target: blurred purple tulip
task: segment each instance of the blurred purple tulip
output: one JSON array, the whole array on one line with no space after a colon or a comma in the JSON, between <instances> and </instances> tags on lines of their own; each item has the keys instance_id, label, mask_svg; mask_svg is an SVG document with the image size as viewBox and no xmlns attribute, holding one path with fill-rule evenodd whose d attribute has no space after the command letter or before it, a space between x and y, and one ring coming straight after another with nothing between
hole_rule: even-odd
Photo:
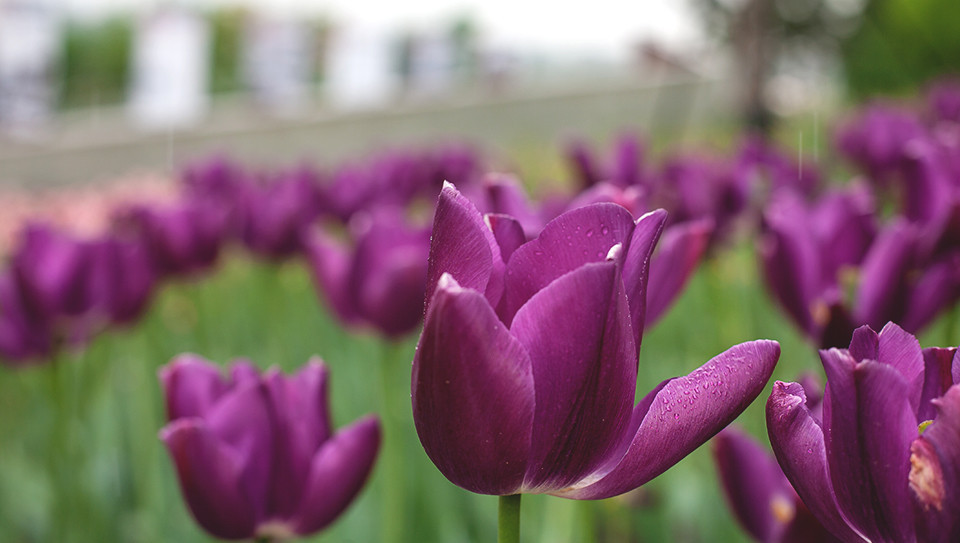
<instances>
[{"instance_id":1,"label":"blurred purple tulip","mask_svg":"<svg viewBox=\"0 0 960 543\"><path fill-rule=\"evenodd\" d=\"M77 317L90 311L96 302L92 287L92 252L90 243L76 239L45 225L31 224L24 230L21 241L10 262L11 269L22 292L24 303L36 314L53 320L65 317Z\"/></svg>"},{"instance_id":2,"label":"blurred purple tulip","mask_svg":"<svg viewBox=\"0 0 960 543\"><path fill-rule=\"evenodd\" d=\"M960 365L956 349L922 348L914 337L891 322L878 334L868 327L857 328L848 349L821 350L820 354L827 376L822 418L808 408L803 388L797 383L776 382L767 404L767 426L773 449L783 471L813 515L838 539L845 542L960 542Z\"/></svg>"},{"instance_id":3,"label":"blurred purple tulip","mask_svg":"<svg viewBox=\"0 0 960 543\"><path fill-rule=\"evenodd\" d=\"M211 198L231 203L236 202L243 187L251 182L250 176L241 165L224 156L215 156L188 164L183 170L181 177L182 182L188 196L197 196L205 198Z\"/></svg>"},{"instance_id":4,"label":"blurred purple tulip","mask_svg":"<svg viewBox=\"0 0 960 543\"><path fill-rule=\"evenodd\" d=\"M644 484L684 457L736 417L763 388L780 354L777 342L755 341L735 346L687 376L664 381L634 407L638 352L643 326L649 259L666 219L662 210L646 214L635 222L628 211L614 204L597 204L568 212L549 223L535 240L523 243L522 227L506 215L483 215L449 183L441 192L431 241L426 320L413 365L412 396L414 421L426 453L448 479L467 490L487 494L544 493L579 499L595 499L618 495Z\"/></svg>"},{"instance_id":5,"label":"blurred purple tulip","mask_svg":"<svg viewBox=\"0 0 960 543\"><path fill-rule=\"evenodd\" d=\"M451 145L424 151L400 151L386 152L363 161L344 165L332 174L330 181L323 186L323 198L326 212L345 222L355 213L374 207L385 206L405 207L417 197L432 197L445 180L469 185L479 175L480 158L478 154L471 146Z\"/></svg>"},{"instance_id":6,"label":"blurred purple tulip","mask_svg":"<svg viewBox=\"0 0 960 543\"><path fill-rule=\"evenodd\" d=\"M814 204L807 204L797 197L782 192L769 206L764 216L765 228L758 246L764 273L771 292L802 331L822 347L835 347L847 344L854 329L863 324L878 327L889 320L899 321L909 332L918 332L960 296L960 253L952 252L938 254L926 249L924 230L899 217L880 229L873 214L872 197L859 187L847 191L830 193Z\"/></svg>"},{"instance_id":7,"label":"blurred purple tulip","mask_svg":"<svg viewBox=\"0 0 960 543\"><path fill-rule=\"evenodd\" d=\"M246 246L256 254L275 259L284 259L302 251L303 232L320 213L321 199L319 182L316 174L307 167L280 175L268 182L260 184L249 183L242 188L241 209L242 239Z\"/></svg>"},{"instance_id":8,"label":"blurred purple tulip","mask_svg":"<svg viewBox=\"0 0 960 543\"><path fill-rule=\"evenodd\" d=\"M389 337L401 337L417 328L423 316L423 300L427 274L427 262L430 234L428 229L410 227L397 209L381 208L354 217L349 226L352 248L319 229L306 233L305 250L318 291L322 292L340 319L347 324L372 326Z\"/></svg>"},{"instance_id":9,"label":"blurred purple tulip","mask_svg":"<svg viewBox=\"0 0 960 543\"><path fill-rule=\"evenodd\" d=\"M728 427L719 433L712 441L714 457L727 501L740 525L757 543L831 543L839 541L828 532L810 512L793 489L771 452L741 431ZM806 407L813 409L809 398Z\"/></svg>"},{"instance_id":10,"label":"blurred purple tulip","mask_svg":"<svg viewBox=\"0 0 960 543\"><path fill-rule=\"evenodd\" d=\"M935 83L928 92L928 101L929 107L936 121L960 122L960 80L956 79L945 79Z\"/></svg>"},{"instance_id":11,"label":"blurred purple tulip","mask_svg":"<svg viewBox=\"0 0 960 543\"><path fill-rule=\"evenodd\" d=\"M23 298L23 291L18 284L11 270L0 271L0 360L15 365L21 365L39 362L50 357L55 349L54 334L50 320L33 312Z\"/></svg>"},{"instance_id":12,"label":"blurred purple tulip","mask_svg":"<svg viewBox=\"0 0 960 543\"><path fill-rule=\"evenodd\" d=\"M731 162L724 158L703 154L695 155L676 155L665 162L657 187L650 197L651 205L661 205L670 212L672 224L696 220L708 220L713 222L714 228L711 243L724 239L730 234L735 222L747 209L750 197L749 179L736 173Z\"/></svg>"},{"instance_id":13,"label":"blurred purple tulip","mask_svg":"<svg viewBox=\"0 0 960 543\"><path fill-rule=\"evenodd\" d=\"M622 133L615 142L611 160L607 163L601 163L586 143L580 140L575 140L568 145L566 152L567 157L579 186L582 191L601 183L607 183L621 187L643 186L647 181L647 173L643 171L644 161L644 146L637 134L629 133Z\"/></svg>"},{"instance_id":14,"label":"blurred purple tulip","mask_svg":"<svg viewBox=\"0 0 960 543\"><path fill-rule=\"evenodd\" d=\"M813 194L820 185L820 173L816 164L811 161L807 163L799 163L761 137L751 136L744 140L734 161L736 174L746 178L745 184L756 191L759 181L765 181L767 186L766 192L772 193L785 188L807 195Z\"/></svg>"},{"instance_id":15,"label":"blurred purple tulip","mask_svg":"<svg viewBox=\"0 0 960 543\"><path fill-rule=\"evenodd\" d=\"M841 126L837 133L836 144L840 152L865 171L874 182L885 184L898 165L905 147L908 142L925 134L925 130L915 115L907 111L884 105L873 105L862 110L858 116Z\"/></svg>"},{"instance_id":16,"label":"blurred purple tulip","mask_svg":"<svg viewBox=\"0 0 960 543\"><path fill-rule=\"evenodd\" d=\"M195 355L181 355L160 371L170 423L159 432L176 467L183 496L196 521L209 533L223 539L265 538L273 541L311 534L325 528L339 516L361 490L373 466L380 443L380 423L371 415L334 434L327 406L327 369L319 359L313 359L294 376L285 376L274 368L261 375L251 364L237 360L231 365L229 378L223 376L219 367Z\"/></svg>"},{"instance_id":17,"label":"blurred purple tulip","mask_svg":"<svg viewBox=\"0 0 960 543\"><path fill-rule=\"evenodd\" d=\"M154 267L161 276L177 276L193 274L211 267L218 257L221 247L225 242L229 231L231 210L216 200L203 197L195 197L164 207L142 205L122 210L118 218L122 229L128 229L141 238L151 257Z\"/></svg>"},{"instance_id":18,"label":"blurred purple tulip","mask_svg":"<svg viewBox=\"0 0 960 543\"><path fill-rule=\"evenodd\" d=\"M93 263L96 298L101 312L113 323L128 324L139 318L146 309L154 291L157 275L147 249L141 241L136 239L127 239L113 235L109 235L93 243L94 249Z\"/></svg>"}]
</instances>

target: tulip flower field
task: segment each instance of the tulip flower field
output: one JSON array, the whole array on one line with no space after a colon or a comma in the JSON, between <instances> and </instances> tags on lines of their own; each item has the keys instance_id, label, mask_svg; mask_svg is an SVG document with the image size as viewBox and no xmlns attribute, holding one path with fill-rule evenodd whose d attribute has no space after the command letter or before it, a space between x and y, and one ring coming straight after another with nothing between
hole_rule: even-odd
<instances>
[{"instance_id":1,"label":"tulip flower field","mask_svg":"<svg viewBox=\"0 0 960 543\"><path fill-rule=\"evenodd\" d=\"M34 222L23 226L0 271L0 542L173 541L531 542L943 542L960 541L960 242L960 85L947 81L909 102L852 107L836 124L817 161L759 136L735 136L719 151L648 143L638 132L618 134L609 146L583 140L556 144L566 178L548 181L545 164L524 164L525 179L494 169L482 150L464 144L381 152L335 167L294 166L270 172L225 155L183 166L175 199L115 205L108 228L93 236Z\"/></svg>"}]
</instances>

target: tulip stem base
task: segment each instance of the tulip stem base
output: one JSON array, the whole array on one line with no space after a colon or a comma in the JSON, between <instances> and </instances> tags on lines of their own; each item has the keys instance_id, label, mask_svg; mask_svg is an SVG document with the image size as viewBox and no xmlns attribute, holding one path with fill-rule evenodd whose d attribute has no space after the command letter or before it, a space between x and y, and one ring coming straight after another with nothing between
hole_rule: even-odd
<instances>
[{"instance_id":1,"label":"tulip stem base","mask_svg":"<svg viewBox=\"0 0 960 543\"><path fill-rule=\"evenodd\" d=\"M498 531L498 543L519 543L520 510L521 500L521 494L505 496L499 496Z\"/></svg>"}]
</instances>

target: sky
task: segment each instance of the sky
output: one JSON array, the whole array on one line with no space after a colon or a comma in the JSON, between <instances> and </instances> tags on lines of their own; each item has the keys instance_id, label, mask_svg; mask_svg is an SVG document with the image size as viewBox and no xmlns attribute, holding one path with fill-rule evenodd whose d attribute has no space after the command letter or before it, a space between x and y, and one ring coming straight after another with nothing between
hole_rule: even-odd
<instances>
[{"instance_id":1,"label":"sky","mask_svg":"<svg viewBox=\"0 0 960 543\"><path fill-rule=\"evenodd\" d=\"M681 45L700 38L698 22L687 0L642 0L631 2L620 0L591 0L587 2L565 2L536 0L204 0L181 1L182 4L204 6L241 5L282 14L298 14L327 15L342 23L358 25L375 30L408 29L422 31L467 14L478 22L484 40L491 45L546 51L619 56L627 54L630 46L641 40L651 39L669 45ZM96 17L112 11L145 8L159 4L161 0L63 0L70 14L82 17Z\"/></svg>"}]
</instances>

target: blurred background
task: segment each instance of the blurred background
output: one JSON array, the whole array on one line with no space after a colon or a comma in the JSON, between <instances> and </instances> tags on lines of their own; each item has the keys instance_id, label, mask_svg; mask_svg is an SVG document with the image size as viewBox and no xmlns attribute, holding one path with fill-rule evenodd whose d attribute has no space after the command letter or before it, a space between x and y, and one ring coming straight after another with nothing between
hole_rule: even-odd
<instances>
[{"instance_id":1,"label":"blurred background","mask_svg":"<svg viewBox=\"0 0 960 543\"><path fill-rule=\"evenodd\" d=\"M741 121L768 128L777 116L828 111L847 99L882 93L903 93L955 66L960 50L956 27L960 10L949 0L725 0L647 1L627 7L611 0L566 6L540 2L422 0L418 2L213 0L172 2L137 0L0 0L0 184L34 187L101 180L136 171L171 172L179 162L213 151L228 151L256 161L331 160L389 143L429 142L461 135L500 150L554 142L574 132L586 136L637 126L653 134L682 138L694 124Z\"/></svg>"}]
</instances>

